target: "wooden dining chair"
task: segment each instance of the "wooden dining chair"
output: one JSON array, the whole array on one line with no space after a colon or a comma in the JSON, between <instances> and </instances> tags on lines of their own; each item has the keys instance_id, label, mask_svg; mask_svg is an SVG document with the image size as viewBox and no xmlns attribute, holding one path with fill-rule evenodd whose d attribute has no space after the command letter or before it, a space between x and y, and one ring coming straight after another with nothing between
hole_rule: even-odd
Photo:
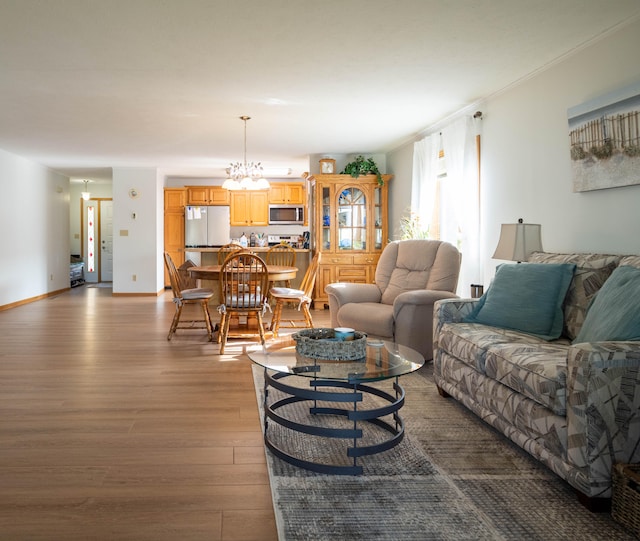
<instances>
[{"instance_id":1,"label":"wooden dining chair","mask_svg":"<svg viewBox=\"0 0 640 541\"><path fill-rule=\"evenodd\" d=\"M222 265L224 262L227 256L236 251L245 249L241 245L234 243L230 243L221 247L218 252L218 265Z\"/></svg>"},{"instance_id":2,"label":"wooden dining chair","mask_svg":"<svg viewBox=\"0 0 640 541\"><path fill-rule=\"evenodd\" d=\"M312 298L312 294L315 283L321 256L321 252L316 252L304 276L300 289L296 289L284 287L271 287L270 292L271 298L276 301L270 326L270 329L273 333L274 338L278 336L279 327L296 328L313 328L313 322L310 310L310 306ZM302 317L293 318L289 317L285 320L288 324L282 324L283 309L286 304L293 304L296 303L298 311L302 311ZM304 322L304 325L296 325L300 322Z\"/></svg>"},{"instance_id":3,"label":"wooden dining chair","mask_svg":"<svg viewBox=\"0 0 640 541\"><path fill-rule=\"evenodd\" d=\"M183 289L189 289L198 287L198 280L191 275L188 271L189 268L196 266L194 262L190 259L186 259L184 263L177 268L182 288Z\"/></svg>"},{"instance_id":4,"label":"wooden dining chair","mask_svg":"<svg viewBox=\"0 0 640 541\"><path fill-rule=\"evenodd\" d=\"M213 326L210 315L208 302L213 298L214 293L211 289L201 288L191 288L185 287L178 271L169 253L164 251L164 258L166 267L168 272L176 310L171 325L167 340L170 340L177 329L207 329L209 341L213 339ZM183 307L190 304L199 304L203 313L203 319L192 319L188 324L185 322L181 325L181 319Z\"/></svg>"},{"instance_id":5,"label":"wooden dining chair","mask_svg":"<svg viewBox=\"0 0 640 541\"><path fill-rule=\"evenodd\" d=\"M266 308L269 278L266 263L258 255L245 251L237 251L226 258L220 270L219 280L221 305L218 310L221 314L220 329L218 336L218 343L220 343L220 355L224 354L225 346L227 341L231 319L237 317L244 316L248 318L253 317L257 318L258 332L261 343L265 345L265 331L263 321L263 314Z\"/></svg>"},{"instance_id":6,"label":"wooden dining chair","mask_svg":"<svg viewBox=\"0 0 640 541\"><path fill-rule=\"evenodd\" d=\"M266 254L266 263L269 265L274 265L294 267L296 259L296 252L288 243L281 243L270 248ZM286 280L285 283L286 287L291 287L290 280Z\"/></svg>"}]
</instances>

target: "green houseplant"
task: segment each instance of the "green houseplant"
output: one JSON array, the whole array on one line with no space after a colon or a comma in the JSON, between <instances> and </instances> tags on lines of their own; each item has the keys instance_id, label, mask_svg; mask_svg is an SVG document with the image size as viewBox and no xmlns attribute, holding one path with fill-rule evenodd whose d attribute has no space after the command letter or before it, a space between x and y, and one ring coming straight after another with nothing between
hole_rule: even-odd
<instances>
[{"instance_id":1,"label":"green houseplant","mask_svg":"<svg viewBox=\"0 0 640 541\"><path fill-rule=\"evenodd\" d=\"M374 174L376 175L378 184L382 186L384 182L382 175L372 158L365 159L361 154L353 161L347 164L341 174L348 174L356 179L361 175Z\"/></svg>"},{"instance_id":2,"label":"green houseplant","mask_svg":"<svg viewBox=\"0 0 640 541\"><path fill-rule=\"evenodd\" d=\"M400 240L415 239L429 239L429 227L424 228L421 223L420 218L418 214L408 210L406 215L400 218Z\"/></svg>"}]
</instances>

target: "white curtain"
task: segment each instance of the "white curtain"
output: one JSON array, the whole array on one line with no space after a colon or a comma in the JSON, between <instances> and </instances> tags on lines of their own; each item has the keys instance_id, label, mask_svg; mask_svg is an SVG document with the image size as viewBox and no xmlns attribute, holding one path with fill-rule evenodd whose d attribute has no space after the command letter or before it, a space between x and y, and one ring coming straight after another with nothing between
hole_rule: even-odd
<instances>
[{"instance_id":1,"label":"white curtain","mask_svg":"<svg viewBox=\"0 0 640 541\"><path fill-rule=\"evenodd\" d=\"M462 263L457 292L461 297L470 297L470 284L481 284L481 274L479 244L479 202L478 161L476 142L476 135L478 128L471 117L463 116L441 130L441 135L447 176L440 181L440 239L449 242L458 248L462 254ZM414 174L412 186L412 207L426 223L430 223L434 201L437 173L438 154L440 139L439 134L433 134L414 145Z\"/></svg>"},{"instance_id":2,"label":"white curtain","mask_svg":"<svg viewBox=\"0 0 640 541\"><path fill-rule=\"evenodd\" d=\"M419 141L414 144L412 185L411 196L411 212L419 216L421 225L425 229L430 225L433 217L434 203L436 194L437 180L437 165L439 146L439 141L436 135L430 135Z\"/></svg>"}]
</instances>

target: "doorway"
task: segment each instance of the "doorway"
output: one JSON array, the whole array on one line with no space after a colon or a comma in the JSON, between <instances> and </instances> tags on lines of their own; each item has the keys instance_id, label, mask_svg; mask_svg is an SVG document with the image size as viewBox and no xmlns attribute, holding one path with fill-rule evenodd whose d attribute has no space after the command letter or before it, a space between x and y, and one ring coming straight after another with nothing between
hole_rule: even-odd
<instances>
[{"instance_id":1,"label":"doorway","mask_svg":"<svg viewBox=\"0 0 640 541\"><path fill-rule=\"evenodd\" d=\"M88 283L113 282L113 199L96 199L82 200L82 254L85 265L85 281Z\"/></svg>"}]
</instances>

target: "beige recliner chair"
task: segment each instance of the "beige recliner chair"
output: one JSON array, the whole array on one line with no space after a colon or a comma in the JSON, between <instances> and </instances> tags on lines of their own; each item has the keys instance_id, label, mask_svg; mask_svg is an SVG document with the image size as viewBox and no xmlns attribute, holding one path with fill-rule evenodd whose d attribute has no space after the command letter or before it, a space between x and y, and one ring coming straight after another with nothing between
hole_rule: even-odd
<instances>
[{"instance_id":1,"label":"beige recliner chair","mask_svg":"<svg viewBox=\"0 0 640 541\"><path fill-rule=\"evenodd\" d=\"M455 293L460 269L461 253L452 245L440 240L415 240L392 241L384 249L377 264L374 284L348 283L334 283L325 287L328 297L332 327L350 327L376 337L392 340L417 350L428 360L433 359L433 306L436 300L457 297Z\"/></svg>"}]
</instances>

